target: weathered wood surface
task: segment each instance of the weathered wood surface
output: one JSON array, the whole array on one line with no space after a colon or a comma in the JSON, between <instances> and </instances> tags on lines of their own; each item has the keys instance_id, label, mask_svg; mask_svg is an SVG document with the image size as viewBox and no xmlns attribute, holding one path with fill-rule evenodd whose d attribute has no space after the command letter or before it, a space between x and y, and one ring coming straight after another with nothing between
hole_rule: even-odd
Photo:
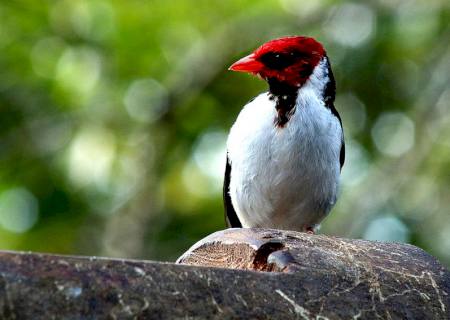
<instances>
[{"instance_id":1,"label":"weathered wood surface","mask_svg":"<svg viewBox=\"0 0 450 320\"><path fill-rule=\"evenodd\" d=\"M269 296L274 297L279 295L291 302L301 317L311 319L323 317L331 319L349 319L353 317L363 319L450 319L450 272L434 258L422 250L412 245L338 238L287 231L264 229L227 229L213 234L200 241L179 258L177 262L192 265L266 271L295 275L292 279L292 288L296 293L289 298L276 290Z\"/></svg>"},{"instance_id":2,"label":"weathered wood surface","mask_svg":"<svg viewBox=\"0 0 450 320\"><path fill-rule=\"evenodd\" d=\"M243 261L232 267L249 268L249 258L255 253L251 264L262 270L278 270L284 272L260 272L131 260L121 260L11 252L0 252L0 319L232 319L446 319L449 315L449 273L432 257L412 246L379 244L361 241L339 239L270 230L232 230L214 234L203 242L208 247L209 238L219 251L208 249L210 255L216 254L224 267L237 255ZM203 250L201 245L183 257L185 263L192 261L188 259ZM271 267L265 268L267 259Z\"/></svg>"}]
</instances>

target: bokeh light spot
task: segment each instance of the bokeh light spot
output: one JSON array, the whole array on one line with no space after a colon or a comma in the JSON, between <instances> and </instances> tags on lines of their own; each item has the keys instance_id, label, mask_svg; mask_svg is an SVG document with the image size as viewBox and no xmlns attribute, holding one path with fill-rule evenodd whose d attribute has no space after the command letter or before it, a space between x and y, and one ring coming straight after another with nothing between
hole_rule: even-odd
<instances>
[{"instance_id":1,"label":"bokeh light spot","mask_svg":"<svg viewBox=\"0 0 450 320\"><path fill-rule=\"evenodd\" d=\"M159 119L165 112L167 107L168 95L166 88L154 79L149 78L145 79L141 79L133 81L128 88L124 97L124 103L127 111L131 118L140 122L150 123Z\"/></svg>"},{"instance_id":2,"label":"bokeh light spot","mask_svg":"<svg viewBox=\"0 0 450 320\"><path fill-rule=\"evenodd\" d=\"M402 242L407 242L409 239L409 231L406 225L399 219L395 216L391 215L387 215L385 216L379 217L371 221L365 231L363 238L369 240L387 241Z\"/></svg>"},{"instance_id":3,"label":"bokeh light spot","mask_svg":"<svg viewBox=\"0 0 450 320\"><path fill-rule=\"evenodd\" d=\"M47 78L54 78L56 69L58 59L64 50L65 46L64 42L60 38L54 37L48 37L39 40L33 47L30 54L32 63L33 71L40 76Z\"/></svg>"},{"instance_id":4,"label":"bokeh light spot","mask_svg":"<svg viewBox=\"0 0 450 320\"><path fill-rule=\"evenodd\" d=\"M413 121L403 113L399 112L384 112L377 120L371 131L372 138L378 150L384 154L391 156L397 157L402 155L408 151L413 147L415 140L414 133L415 135L415 127Z\"/></svg>"},{"instance_id":5,"label":"bokeh light spot","mask_svg":"<svg viewBox=\"0 0 450 320\"><path fill-rule=\"evenodd\" d=\"M75 31L80 35L87 38L98 40L100 40L108 36L112 31L114 27L114 11L111 5L105 1L75 1L71 14L70 20Z\"/></svg>"},{"instance_id":6,"label":"bokeh light spot","mask_svg":"<svg viewBox=\"0 0 450 320\"><path fill-rule=\"evenodd\" d=\"M436 30L439 26L438 13L437 6L431 2L409 1L404 1L397 7L395 23L395 40L398 45L402 45L410 48L425 44L430 40L430 36L436 32Z\"/></svg>"},{"instance_id":7,"label":"bokeh light spot","mask_svg":"<svg viewBox=\"0 0 450 320\"><path fill-rule=\"evenodd\" d=\"M226 154L226 142L227 136L225 132L221 131L207 131L198 139L193 151L192 158L183 170L183 182L190 192L201 196L206 195L216 194L220 192L222 188L223 177L225 168Z\"/></svg>"},{"instance_id":8,"label":"bokeh light spot","mask_svg":"<svg viewBox=\"0 0 450 320\"><path fill-rule=\"evenodd\" d=\"M74 184L81 187L92 186L96 188L100 191L104 191L108 186L111 168L115 155L116 148L114 135L106 129L98 127L90 127L81 129L72 141L69 147L68 160L68 169L69 177Z\"/></svg>"},{"instance_id":9,"label":"bokeh light spot","mask_svg":"<svg viewBox=\"0 0 450 320\"><path fill-rule=\"evenodd\" d=\"M222 181L225 168L226 154L226 146L227 134L222 131L208 131L201 136L196 144L193 156L196 164L204 174L214 180L214 182L220 183Z\"/></svg>"},{"instance_id":10,"label":"bokeh light spot","mask_svg":"<svg viewBox=\"0 0 450 320\"><path fill-rule=\"evenodd\" d=\"M115 30L115 15L114 8L109 1L97 0L84 1L74 0L61 0L53 3L50 10L50 21L52 26L58 34L71 35L75 34L80 37L92 40L101 41L112 35Z\"/></svg>"},{"instance_id":11,"label":"bokeh light spot","mask_svg":"<svg viewBox=\"0 0 450 320\"><path fill-rule=\"evenodd\" d=\"M15 188L4 191L0 195L0 225L6 230L17 233L22 233L27 231L34 226L38 219L38 203L34 195L24 188Z\"/></svg>"},{"instance_id":12,"label":"bokeh light spot","mask_svg":"<svg viewBox=\"0 0 450 320\"><path fill-rule=\"evenodd\" d=\"M95 50L87 47L83 47L79 48L70 48L65 50L58 62L57 70L57 74L56 76L59 83L66 89L77 95L85 95L89 94L96 84L100 76L101 68L101 58Z\"/></svg>"},{"instance_id":13,"label":"bokeh light spot","mask_svg":"<svg viewBox=\"0 0 450 320\"><path fill-rule=\"evenodd\" d=\"M309 1L301 0L280 0L281 5L286 12L290 14L294 14L301 18L301 17L305 17L309 15L312 15L318 12L323 8L325 4L324 0Z\"/></svg>"},{"instance_id":14,"label":"bokeh light spot","mask_svg":"<svg viewBox=\"0 0 450 320\"><path fill-rule=\"evenodd\" d=\"M366 5L353 3L345 3L335 9L323 27L325 34L334 41L344 46L355 47L362 45L371 38L374 32L376 25L375 15L372 9Z\"/></svg>"}]
</instances>

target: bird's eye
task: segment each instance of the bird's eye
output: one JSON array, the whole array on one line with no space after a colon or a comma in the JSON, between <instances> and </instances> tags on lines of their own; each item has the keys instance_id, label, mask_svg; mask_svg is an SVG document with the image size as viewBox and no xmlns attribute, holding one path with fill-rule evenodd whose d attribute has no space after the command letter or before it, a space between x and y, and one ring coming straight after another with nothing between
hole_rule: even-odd
<instances>
[{"instance_id":1,"label":"bird's eye","mask_svg":"<svg viewBox=\"0 0 450 320\"><path fill-rule=\"evenodd\" d=\"M261 56L259 60L267 67L271 69L278 70L282 70L296 62L296 56L291 54L292 53L285 53L269 52Z\"/></svg>"}]
</instances>

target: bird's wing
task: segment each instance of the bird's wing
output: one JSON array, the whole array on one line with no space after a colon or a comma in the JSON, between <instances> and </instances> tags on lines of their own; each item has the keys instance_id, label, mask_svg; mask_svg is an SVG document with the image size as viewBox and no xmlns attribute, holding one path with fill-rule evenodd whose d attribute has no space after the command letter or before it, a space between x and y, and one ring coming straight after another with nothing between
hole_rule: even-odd
<instances>
[{"instance_id":1,"label":"bird's wing","mask_svg":"<svg viewBox=\"0 0 450 320\"><path fill-rule=\"evenodd\" d=\"M345 144L343 130L342 121L340 116L338 112L334 106L334 103L330 102L332 103L328 103L327 107L328 107L333 115L338 119L342 129L342 136L340 154L340 170L341 168L341 171L345 161Z\"/></svg>"},{"instance_id":2,"label":"bird's wing","mask_svg":"<svg viewBox=\"0 0 450 320\"><path fill-rule=\"evenodd\" d=\"M340 153L340 169L342 170L345 160L345 144L343 130L342 121L340 116L334 105L336 87L335 82L334 76L331 68L330 61L327 56L327 62L329 81L325 89L324 95L325 103L326 107L329 108L333 115L337 117L341 126L342 132L342 137Z\"/></svg>"},{"instance_id":3,"label":"bird's wing","mask_svg":"<svg viewBox=\"0 0 450 320\"><path fill-rule=\"evenodd\" d=\"M342 138L342 142L340 152L340 168L342 171L343 164L344 166L345 158L345 143L344 138Z\"/></svg>"},{"instance_id":4,"label":"bird's wing","mask_svg":"<svg viewBox=\"0 0 450 320\"><path fill-rule=\"evenodd\" d=\"M225 212L225 219L228 227L237 228L241 228L242 225L238 217L232 204L231 199L229 192L229 188L231 175L231 166L230 161L227 154L226 165L224 181L223 190L223 197Z\"/></svg>"}]
</instances>

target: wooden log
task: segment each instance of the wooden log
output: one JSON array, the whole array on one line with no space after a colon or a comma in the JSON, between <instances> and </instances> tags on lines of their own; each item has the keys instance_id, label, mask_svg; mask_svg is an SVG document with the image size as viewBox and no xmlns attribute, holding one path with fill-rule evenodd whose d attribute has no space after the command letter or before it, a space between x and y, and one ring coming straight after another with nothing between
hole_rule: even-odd
<instances>
[{"instance_id":1,"label":"wooden log","mask_svg":"<svg viewBox=\"0 0 450 320\"><path fill-rule=\"evenodd\" d=\"M89 257L58 256L32 253L0 252L0 319L224 319L423 319L448 319L450 283L449 272L425 252L412 246L333 238L273 230L256 230L240 229L223 231L210 236L182 257L183 262L218 266L222 268L131 260L119 260ZM251 270L232 270L223 267L247 269ZM276 271L264 272L253 270Z\"/></svg>"},{"instance_id":2,"label":"wooden log","mask_svg":"<svg viewBox=\"0 0 450 320\"><path fill-rule=\"evenodd\" d=\"M351 318L372 319L378 318L389 319L450 319L450 273L436 259L417 247L406 244L347 239L287 231L264 229L247 229L229 229L217 232L198 242L179 258L177 262L190 265L277 272L298 275L292 283L296 290L295 299L285 297L281 292L274 291L294 305L303 318L314 318L347 319Z\"/></svg>"}]
</instances>

